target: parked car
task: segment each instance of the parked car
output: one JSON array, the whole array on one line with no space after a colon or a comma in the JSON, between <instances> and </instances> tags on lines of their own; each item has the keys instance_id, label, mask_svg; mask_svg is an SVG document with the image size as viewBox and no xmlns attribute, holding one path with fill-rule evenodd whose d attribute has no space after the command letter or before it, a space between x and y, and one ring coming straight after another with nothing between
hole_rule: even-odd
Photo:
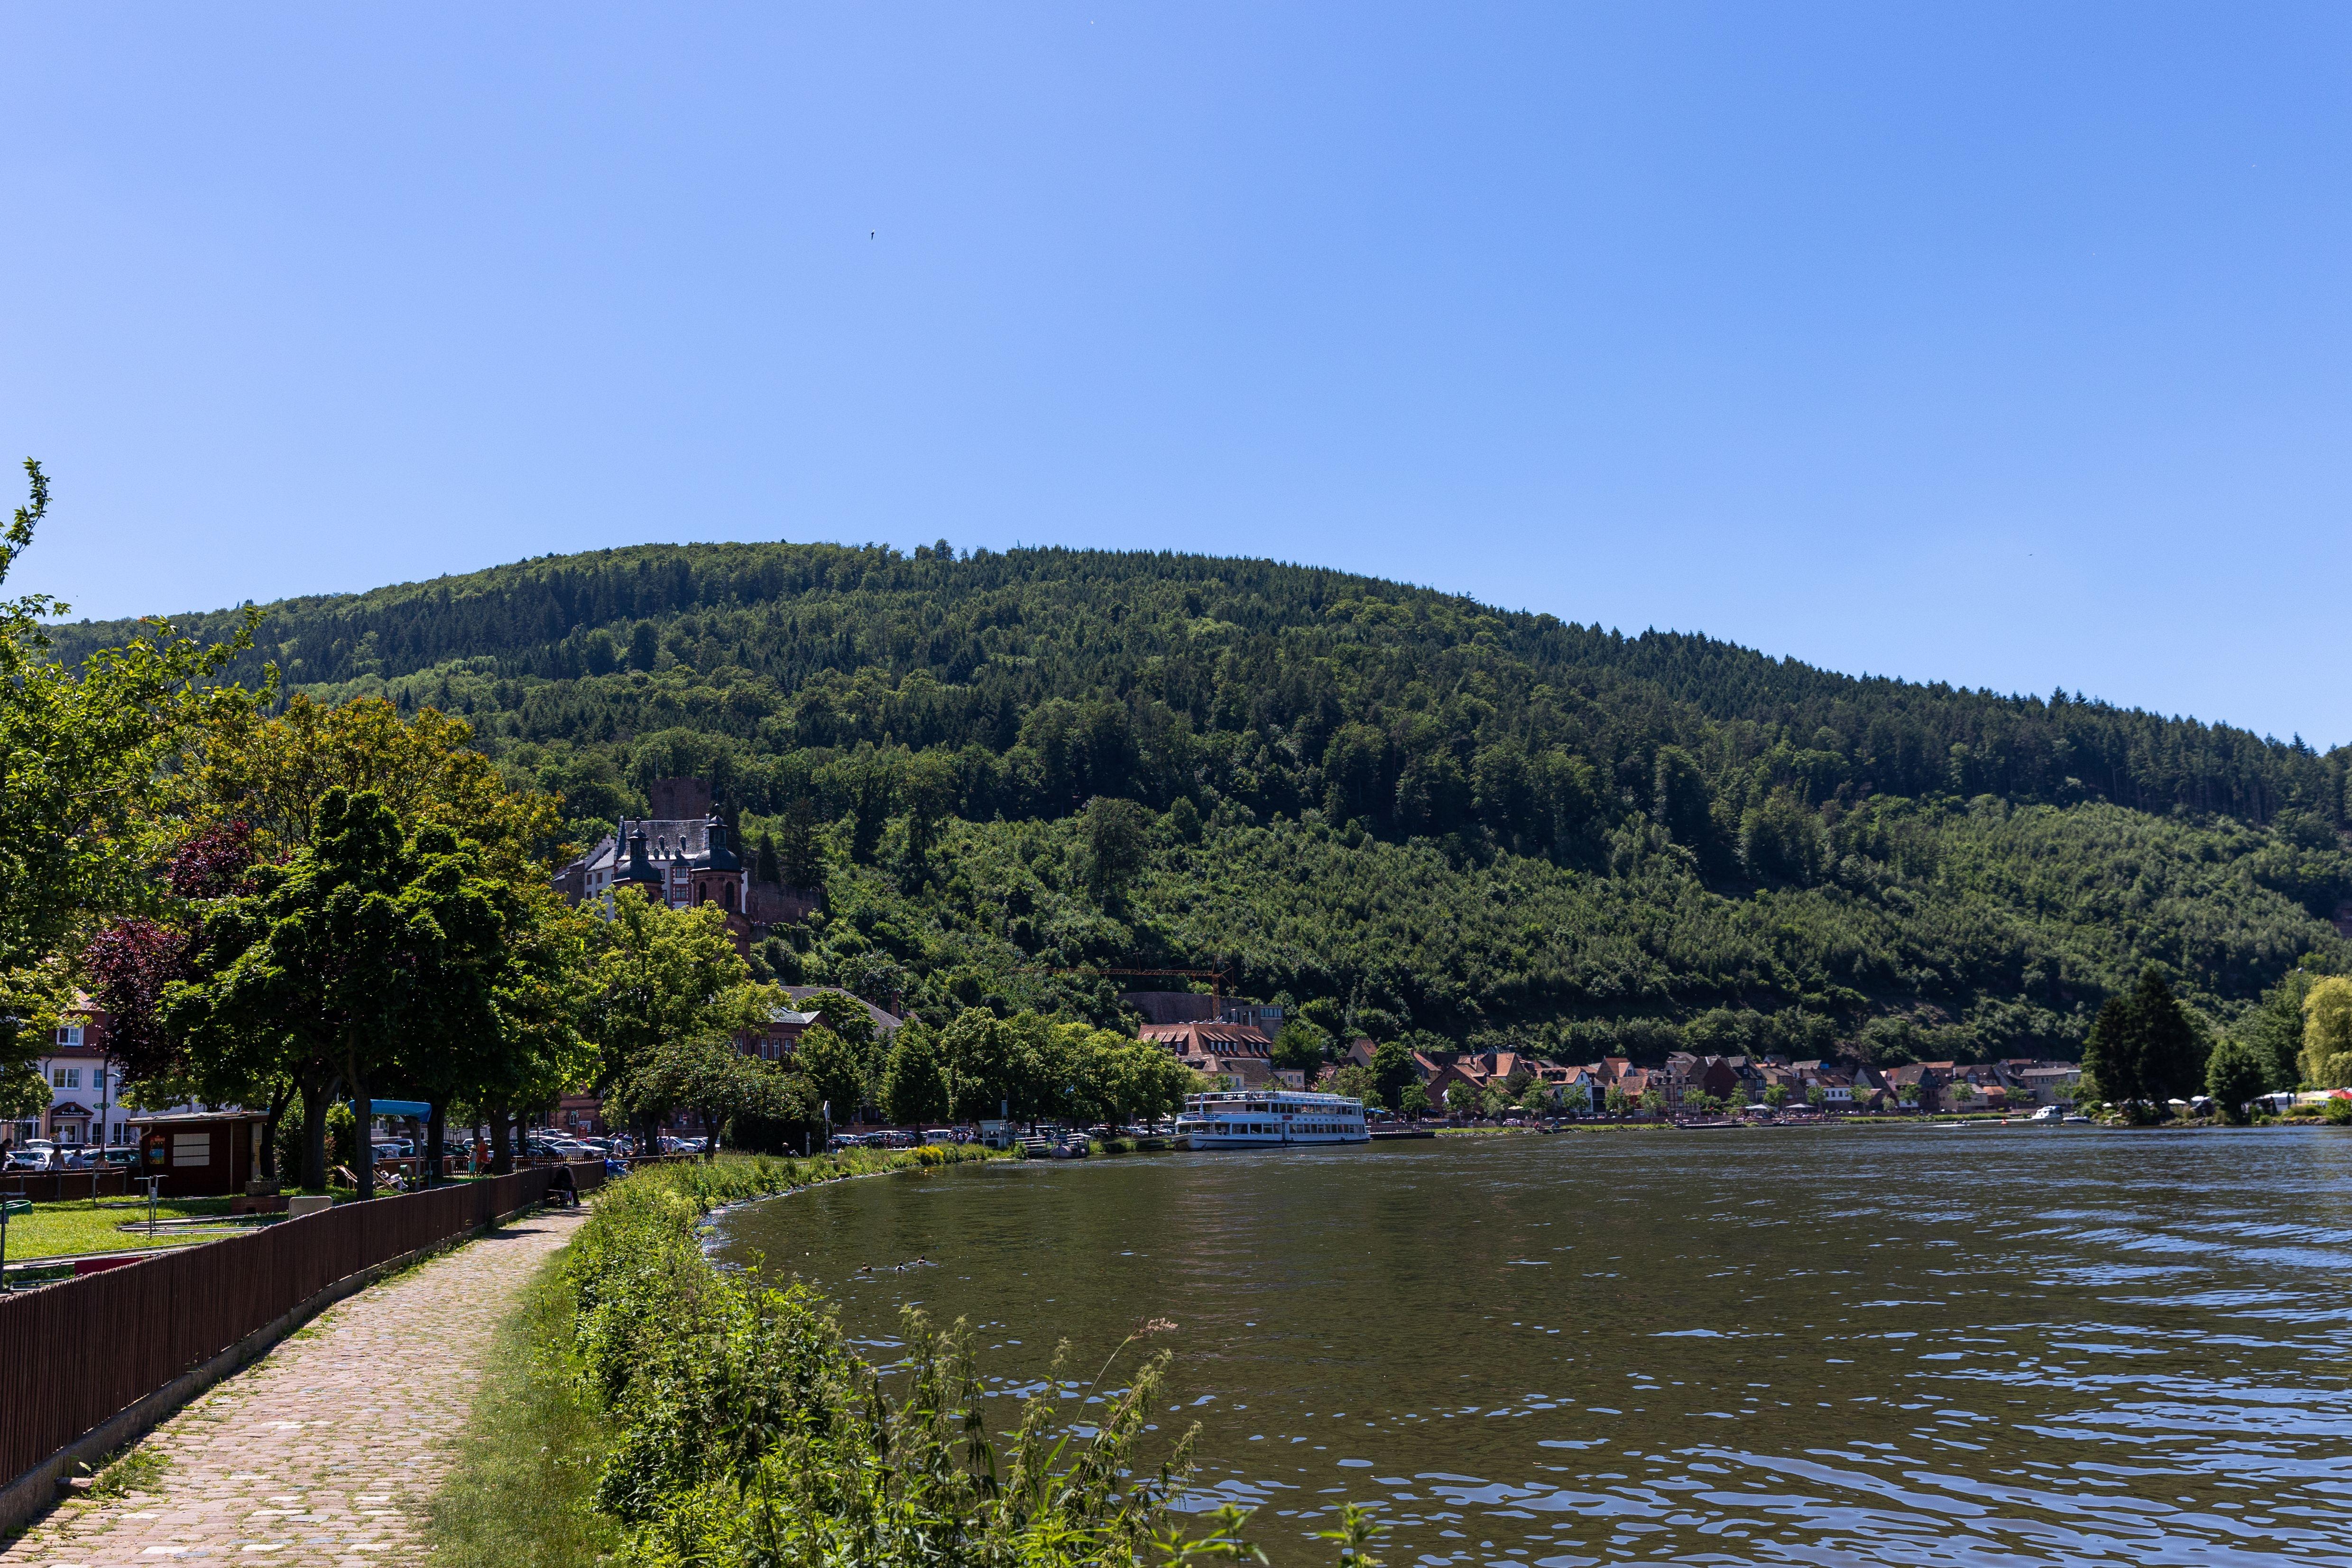
<instances>
[{"instance_id":1,"label":"parked car","mask_svg":"<svg viewBox=\"0 0 2352 1568\"><path fill-rule=\"evenodd\" d=\"M16 1173L41 1173L51 1169L52 1148L27 1143L11 1148L7 1153L5 1170Z\"/></svg>"}]
</instances>

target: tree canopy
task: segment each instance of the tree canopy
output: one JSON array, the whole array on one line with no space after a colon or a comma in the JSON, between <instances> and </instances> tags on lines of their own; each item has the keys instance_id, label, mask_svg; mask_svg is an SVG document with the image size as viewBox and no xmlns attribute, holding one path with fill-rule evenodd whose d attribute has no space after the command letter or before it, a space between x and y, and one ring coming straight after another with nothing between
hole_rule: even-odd
<instances>
[{"instance_id":1,"label":"tree canopy","mask_svg":"<svg viewBox=\"0 0 2352 1568\"><path fill-rule=\"evenodd\" d=\"M2208 1047L2159 971L2150 966L2128 994L2111 997L2101 1006L2083 1056L2083 1074L2102 1098L2124 1106L2128 1112L2161 1114L2168 1100L2192 1096L2205 1088Z\"/></svg>"}]
</instances>

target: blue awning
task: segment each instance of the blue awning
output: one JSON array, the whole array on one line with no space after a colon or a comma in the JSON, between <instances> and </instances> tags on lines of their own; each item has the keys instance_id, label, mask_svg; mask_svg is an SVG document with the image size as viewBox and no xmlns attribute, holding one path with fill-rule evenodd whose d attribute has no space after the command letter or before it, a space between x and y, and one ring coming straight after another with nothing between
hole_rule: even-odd
<instances>
[{"instance_id":1,"label":"blue awning","mask_svg":"<svg viewBox=\"0 0 2352 1568\"><path fill-rule=\"evenodd\" d=\"M377 1117L401 1117L425 1120L430 1118L432 1108L429 1102L377 1099L371 1101L371 1115Z\"/></svg>"}]
</instances>

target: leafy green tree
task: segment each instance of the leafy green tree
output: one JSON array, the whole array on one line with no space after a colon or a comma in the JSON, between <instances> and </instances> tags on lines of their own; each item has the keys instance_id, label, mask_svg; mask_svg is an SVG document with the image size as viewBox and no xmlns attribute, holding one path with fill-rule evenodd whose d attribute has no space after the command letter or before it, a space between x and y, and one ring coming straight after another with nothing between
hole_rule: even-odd
<instances>
[{"instance_id":1,"label":"leafy green tree","mask_svg":"<svg viewBox=\"0 0 2352 1568\"><path fill-rule=\"evenodd\" d=\"M880 1083L879 1097L885 1119L895 1124L919 1126L946 1118L950 1108L947 1064L939 1041L929 1029L919 1022L909 1022L895 1035Z\"/></svg>"},{"instance_id":2,"label":"leafy green tree","mask_svg":"<svg viewBox=\"0 0 2352 1568\"><path fill-rule=\"evenodd\" d=\"M1664 1114L1666 1109L1666 1100L1663 1089L1654 1088L1643 1090L1639 1102L1642 1110L1654 1116Z\"/></svg>"},{"instance_id":3,"label":"leafy green tree","mask_svg":"<svg viewBox=\"0 0 2352 1568\"><path fill-rule=\"evenodd\" d=\"M1359 1065L1350 1064L1340 1068L1333 1074L1332 1092L1360 1100L1370 1107L1380 1103L1378 1083L1370 1068Z\"/></svg>"},{"instance_id":4,"label":"leafy green tree","mask_svg":"<svg viewBox=\"0 0 2352 1568\"><path fill-rule=\"evenodd\" d=\"M675 1108L693 1111L704 1132L706 1159L712 1157L726 1128L738 1115L772 1109L770 1079L782 1079L775 1068L746 1055L725 1037L709 1036L664 1040L637 1069L619 1098L635 1113L659 1118Z\"/></svg>"},{"instance_id":5,"label":"leafy green tree","mask_svg":"<svg viewBox=\"0 0 2352 1568\"><path fill-rule=\"evenodd\" d=\"M1784 785L1745 811L1740 821L1738 844L1741 861L1750 876L1769 880L1807 883L1819 878L1827 851L1818 815L1807 808L1801 795Z\"/></svg>"},{"instance_id":6,"label":"leafy green tree","mask_svg":"<svg viewBox=\"0 0 2352 1568\"><path fill-rule=\"evenodd\" d=\"M1085 1125L1098 1121L1117 1125L1144 1117L1161 1116L1181 1109L1184 1096L1200 1090L1196 1076L1164 1047L1073 1021L1050 1027L1042 1050L1051 1112Z\"/></svg>"},{"instance_id":7,"label":"leafy green tree","mask_svg":"<svg viewBox=\"0 0 2352 1568\"><path fill-rule=\"evenodd\" d=\"M2159 972L2150 966L2129 994L2108 997L2097 1016L2085 1046L2082 1068L2104 1097L2117 1103L2135 1120L2163 1117L2168 1099L2195 1094L2204 1084L2205 1059L2194 1026Z\"/></svg>"},{"instance_id":8,"label":"leafy green tree","mask_svg":"<svg viewBox=\"0 0 2352 1568\"><path fill-rule=\"evenodd\" d=\"M1817 1111L1822 1110L1828 1102L1828 1093L1825 1087L1817 1083L1808 1085L1805 1090L1805 1102L1811 1109Z\"/></svg>"},{"instance_id":9,"label":"leafy green tree","mask_svg":"<svg viewBox=\"0 0 2352 1568\"><path fill-rule=\"evenodd\" d=\"M1417 1121L1431 1113L1433 1105L1424 1084L1415 1081L1407 1086L1401 1096L1398 1108L1399 1113Z\"/></svg>"},{"instance_id":10,"label":"leafy green tree","mask_svg":"<svg viewBox=\"0 0 2352 1568\"><path fill-rule=\"evenodd\" d=\"M828 1027L815 1025L803 1034L795 1047L793 1068L808 1079L820 1101L829 1108L829 1119L837 1124L854 1121L868 1099L873 1084L872 1057L869 1048L847 1040Z\"/></svg>"},{"instance_id":11,"label":"leafy green tree","mask_svg":"<svg viewBox=\"0 0 2352 1568\"><path fill-rule=\"evenodd\" d=\"M1370 1066L1374 1091L1383 1106L1393 1107L1400 1104L1404 1089L1410 1084L1418 1081L1418 1071L1412 1051L1402 1041L1383 1041L1376 1047Z\"/></svg>"},{"instance_id":12,"label":"leafy green tree","mask_svg":"<svg viewBox=\"0 0 2352 1568\"><path fill-rule=\"evenodd\" d=\"M372 1080L394 1069L403 1051L453 1052L497 1032L492 999L513 910L506 885L488 874L479 847L430 823L404 840L394 815L372 791L354 795L336 786L319 804L315 841L285 863L255 868L248 879L253 891L220 900L205 916L197 979L167 989L163 1009L169 1026L205 1047L227 1053L262 1047L288 1052L307 1100L321 1101L329 1076L339 1076L363 1128L368 1121ZM306 1152L305 1184L324 1185L323 1152ZM373 1161L362 1160L358 1173L362 1197L373 1196Z\"/></svg>"},{"instance_id":13,"label":"leafy green tree","mask_svg":"<svg viewBox=\"0 0 2352 1568\"><path fill-rule=\"evenodd\" d=\"M1612 1084L1603 1096L1603 1105L1607 1114L1612 1117L1622 1117L1630 1113L1635 1102L1622 1086Z\"/></svg>"},{"instance_id":14,"label":"leafy green tree","mask_svg":"<svg viewBox=\"0 0 2352 1568\"><path fill-rule=\"evenodd\" d=\"M195 727L251 708L256 694L208 683L251 643L255 616L233 616L226 642L209 645L180 635L170 623L150 620L127 628L121 645L92 647L74 669L51 657L51 630L43 624L69 606L38 594L0 601L0 1071L26 1062L52 1026L73 989L63 961L81 945L75 933L95 914L138 912L152 903L147 872L169 827L161 819L171 795L171 769ZM26 460L29 498L0 537L0 584L32 542L49 504L49 483L37 462Z\"/></svg>"},{"instance_id":15,"label":"leafy green tree","mask_svg":"<svg viewBox=\"0 0 2352 1568\"><path fill-rule=\"evenodd\" d=\"M2303 1081L2302 1055L2305 1024L2303 1004L2311 988L2325 976L2306 964L2297 966L2263 992L2257 1003L2238 1019L2231 1031L2252 1049L2265 1066L2265 1088L2273 1091L2294 1089Z\"/></svg>"},{"instance_id":16,"label":"leafy green tree","mask_svg":"<svg viewBox=\"0 0 2352 1568\"><path fill-rule=\"evenodd\" d=\"M1286 1020L1273 1045L1269 1058L1275 1067L1301 1071L1307 1087L1312 1088L1325 1065L1328 1037L1321 1028L1303 1017L1293 1016Z\"/></svg>"},{"instance_id":17,"label":"leafy green tree","mask_svg":"<svg viewBox=\"0 0 2352 1568\"><path fill-rule=\"evenodd\" d=\"M863 1001L845 992L830 989L814 992L801 997L796 1005L798 1010L821 1014L832 1033L863 1051L870 1051L876 1043L877 1032L874 1016Z\"/></svg>"},{"instance_id":18,"label":"leafy green tree","mask_svg":"<svg viewBox=\"0 0 2352 1568\"><path fill-rule=\"evenodd\" d=\"M1087 851L1090 893L1106 910L1123 907L1127 888L1144 865L1149 846L1150 815L1133 800L1097 796L1087 802L1083 829Z\"/></svg>"},{"instance_id":19,"label":"leafy green tree","mask_svg":"<svg viewBox=\"0 0 2352 1568\"><path fill-rule=\"evenodd\" d=\"M1444 1100L1449 1115L1458 1119L1467 1118L1475 1112L1476 1096L1467 1085L1457 1079L1448 1084L1444 1092Z\"/></svg>"},{"instance_id":20,"label":"leafy green tree","mask_svg":"<svg viewBox=\"0 0 2352 1568\"><path fill-rule=\"evenodd\" d=\"M2304 1026L2300 1061L2303 1079L2315 1087L2327 1089L2352 1087L2352 979L2331 975L2312 984L2303 1000Z\"/></svg>"},{"instance_id":21,"label":"leafy green tree","mask_svg":"<svg viewBox=\"0 0 2352 1568\"><path fill-rule=\"evenodd\" d=\"M519 918L510 925L491 1001L496 1023L484 1051L443 1054L436 1063L457 1067L454 1072L419 1068L436 1110L434 1159L448 1103L461 1103L493 1124L493 1170L501 1174L511 1169L513 1130L521 1117L595 1079L599 1049L584 1032L595 1005L595 956L602 921L586 909L568 909L543 886L526 891Z\"/></svg>"},{"instance_id":22,"label":"leafy green tree","mask_svg":"<svg viewBox=\"0 0 2352 1568\"><path fill-rule=\"evenodd\" d=\"M940 1046L946 1060L953 1114L960 1120L1024 1119L1043 1114L1049 1068L1040 1048L1042 1030L1016 1027L1011 1020L1000 1020L985 1008L969 1007L958 1015L940 1034Z\"/></svg>"},{"instance_id":23,"label":"leafy green tree","mask_svg":"<svg viewBox=\"0 0 2352 1568\"><path fill-rule=\"evenodd\" d=\"M0 1131L5 1131L8 1124L34 1118L45 1112L52 1101L51 1086L33 1063L28 1061L13 1067L0 1069Z\"/></svg>"},{"instance_id":24,"label":"leafy green tree","mask_svg":"<svg viewBox=\"0 0 2352 1568\"><path fill-rule=\"evenodd\" d=\"M1712 816L1713 797L1705 775L1686 750L1671 745L1660 748L1654 764L1653 815L1678 843L1687 847L1706 866L1714 860L1718 836Z\"/></svg>"},{"instance_id":25,"label":"leafy green tree","mask_svg":"<svg viewBox=\"0 0 2352 1568\"><path fill-rule=\"evenodd\" d=\"M601 1047L597 1080L606 1092L628 1100L657 1051L667 1042L732 1036L765 1026L783 1003L777 988L754 983L718 907L710 903L677 910L646 898L635 886L623 886L614 891L609 918L597 922L591 943L583 1034ZM656 1110L630 1100L642 1140L650 1143L658 1120Z\"/></svg>"},{"instance_id":26,"label":"leafy green tree","mask_svg":"<svg viewBox=\"0 0 2352 1568\"><path fill-rule=\"evenodd\" d=\"M2225 1037L2218 1043L2206 1063L2206 1089L2221 1114L2231 1122L2242 1124L2251 1120L2250 1103L2266 1089L2269 1066L2251 1045L2234 1037Z\"/></svg>"},{"instance_id":27,"label":"leafy green tree","mask_svg":"<svg viewBox=\"0 0 2352 1568\"><path fill-rule=\"evenodd\" d=\"M404 831L426 821L462 826L492 873L517 882L540 882L562 834L558 803L539 792L512 788L478 747L469 725L429 709L405 719L391 701L368 696L331 706L297 691L276 715L266 715L245 704L224 704L194 732L176 781L175 809L202 822L248 824L258 857L267 859L310 845L319 829L319 815L331 790L375 794Z\"/></svg>"}]
</instances>

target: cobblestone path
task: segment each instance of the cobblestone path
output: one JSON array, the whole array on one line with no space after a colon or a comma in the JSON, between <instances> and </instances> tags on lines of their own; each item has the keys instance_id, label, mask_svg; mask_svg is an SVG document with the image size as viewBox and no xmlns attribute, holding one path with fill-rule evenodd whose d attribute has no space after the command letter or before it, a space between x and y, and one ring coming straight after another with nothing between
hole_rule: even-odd
<instances>
[{"instance_id":1,"label":"cobblestone path","mask_svg":"<svg viewBox=\"0 0 2352 1568\"><path fill-rule=\"evenodd\" d=\"M157 1429L139 1446L162 1457L161 1472L127 1496L61 1506L0 1552L0 1568L119 1568L172 1563L414 1565L425 1562L426 1507L449 1469L495 1327L541 1262L568 1238L579 1211L530 1216L336 1304L246 1371L222 1383Z\"/></svg>"}]
</instances>

